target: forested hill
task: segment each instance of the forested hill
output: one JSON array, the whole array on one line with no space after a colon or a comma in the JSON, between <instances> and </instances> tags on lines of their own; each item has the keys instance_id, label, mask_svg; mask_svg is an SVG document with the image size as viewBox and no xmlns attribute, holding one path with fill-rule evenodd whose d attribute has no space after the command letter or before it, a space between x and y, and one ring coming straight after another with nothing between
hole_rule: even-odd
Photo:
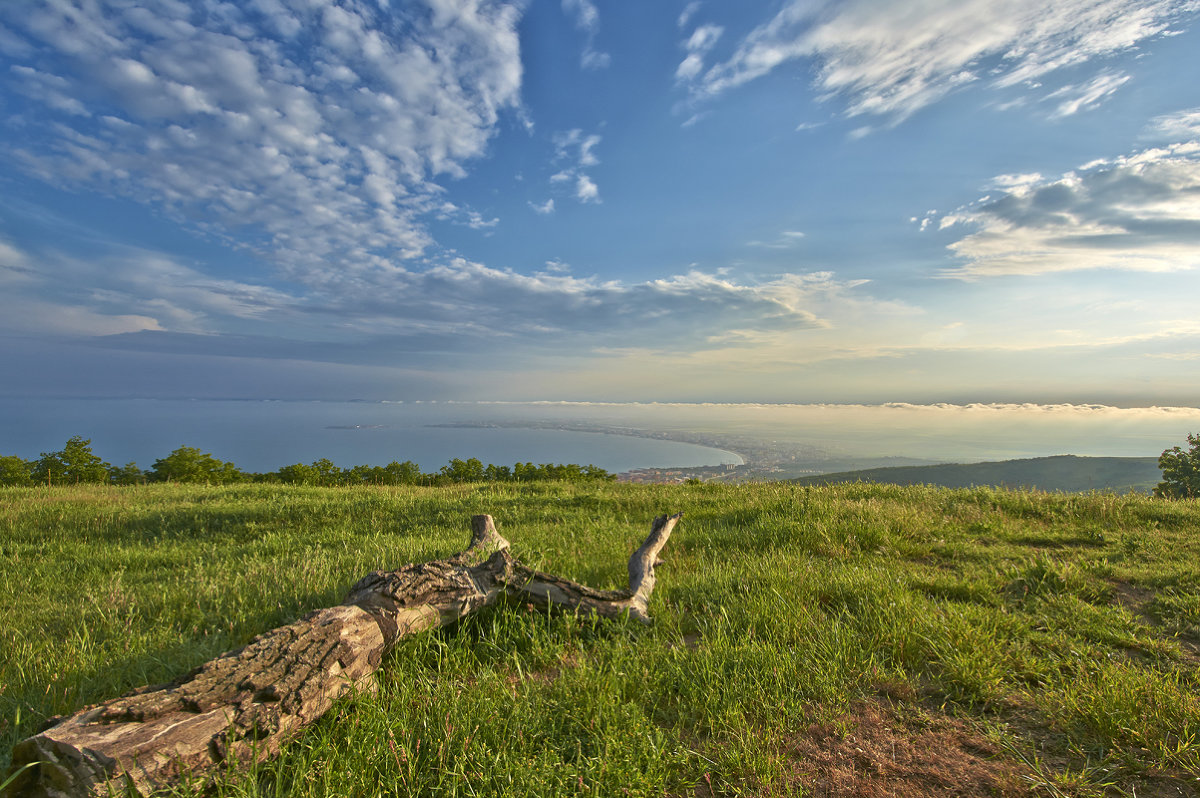
<instances>
[{"instance_id":1,"label":"forested hill","mask_svg":"<svg viewBox=\"0 0 1200 798\"><path fill-rule=\"evenodd\" d=\"M1100 490L1150 492L1161 479L1156 457L1084 457L1072 455L965 464L946 464L879 468L817 475L792 480L798 484L815 485L860 481L905 485L925 484L949 487L990 486L1016 488L1034 488L1047 491L1081 492Z\"/></svg>"}]
</instances>

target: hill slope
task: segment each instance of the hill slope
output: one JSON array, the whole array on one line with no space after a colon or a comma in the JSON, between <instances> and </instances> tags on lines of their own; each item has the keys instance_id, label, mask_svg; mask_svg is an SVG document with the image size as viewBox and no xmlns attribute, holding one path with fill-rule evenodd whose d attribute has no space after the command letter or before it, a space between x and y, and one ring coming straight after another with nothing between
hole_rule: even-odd
<instances>
[{"instance_id":1,"label":"hill slope","mask_svg":"<svg viewBox=\"0 0 1200 798\"><path fill-rule=\"evenodd\" d=\"M954 488L984 486L1035 489L1046 491L1083 492L1094 490L1108 490L1120 493L1133 491L1149 493L1162 477L1155 457L1084 457L1072 455L1056 456L980 463L890 467L831 473L799 478L791 481L804 485L821 485L860 481L900 485L931 485Z\"/></svg>"},{"instance_id":2,"label":"hill slope","mask_svg":"<svg viewBox=\"0 0 1200 798\"><path fill-rule=\"evenodd\" d=\"M685 514L665 550L647 626L531 611L516 602L483 609L455 625L409 638L386 657L370 691L342 701L271 764L232 772L210 791L183 789L178 796L486 796L490 798L582 798L636 796L781 796L1014 798L1018 796L1194 796L1200 769L1200 500L853 484L811 488L770 481L751 485L465 484L443 487L310 488L278 485L5 488L0 498L0 773L15 742L36 731L45 719L181 673L315 608L335 604L363 573L446 556L464 547L472 513L490 512L518 555L543 570L605 589L626 583L625 560L660 512Z\"/></svg>"}]
</instances>

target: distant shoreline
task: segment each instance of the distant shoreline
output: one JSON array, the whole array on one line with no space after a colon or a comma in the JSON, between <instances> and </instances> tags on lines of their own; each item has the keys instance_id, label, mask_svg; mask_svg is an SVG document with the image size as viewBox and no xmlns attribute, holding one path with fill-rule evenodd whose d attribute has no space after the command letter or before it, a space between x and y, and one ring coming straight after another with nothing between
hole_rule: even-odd
<instances>
[{"instance_id":1,"label":"distant shoreline","mask_svg":"<svg viewBox=\"0 0 1200 798\"><path fill-rule=\"evenodd\" d=\"M661 440L698 446L738 457L741 462L733 465L742 466L753 466L752 455L719 445L713 445L717 442L710 438L696 440L702 436L679 433L661 432L629 427L618 427L609 425L550 422L513 421L515 422L450 422L424 425L430 428L481 429L531 429L613 435L653 440ZM694 468L684 466L678 468Z\"/></svg>"}]
</instances>

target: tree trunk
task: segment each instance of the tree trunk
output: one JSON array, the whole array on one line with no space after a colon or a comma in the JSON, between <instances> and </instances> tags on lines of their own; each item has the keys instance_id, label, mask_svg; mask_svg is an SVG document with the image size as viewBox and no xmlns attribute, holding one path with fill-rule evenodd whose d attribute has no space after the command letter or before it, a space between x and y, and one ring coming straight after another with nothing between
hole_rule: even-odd
<instances>
[{"instance_id":1,"label":"tree trunk","mask_svg":"<svg viewBox=\"0 0 1200 798\"><path fill-rule=\"evenodd\" d=\"M21 772L5 792L9 796L60 798L122 794L129 786L144 794L189 780L206 780L224 768L267 759L328 710L336 699L351 689L371 689L383 656L405 635L448 624L508 593L532 603L615 617L625 613L648 622L647 603L654 586L657 556L681 515L657 517L648 538L629 560L630 588L624 591L601 591L533 570L514 560L489 515L472 517L472 538L468 549L448 559L404 566L393 572L371 572L354 585L341 605L315 611L293 623L260 635L242 649L228 652L168 684L142 688L120 698L81 710L14 747L12 773Z\"/></svg>"}]
</instances>

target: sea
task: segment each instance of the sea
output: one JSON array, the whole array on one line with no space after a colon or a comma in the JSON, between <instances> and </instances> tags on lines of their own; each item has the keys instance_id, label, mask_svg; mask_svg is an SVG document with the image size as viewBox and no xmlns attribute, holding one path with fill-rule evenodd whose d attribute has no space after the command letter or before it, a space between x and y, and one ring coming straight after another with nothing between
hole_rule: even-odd
<instances>
[{"instance_id":1,"label":"sea","mask_svg":"<svg viewBox=\"0 0 1200 798\"><path fill-rule=\"evenodd\" d=\"M0 399L0 453L34 459L44 452L59 450L73 434L92 440L92 451L115 466L135 462L145 470L180 446L193 446L249 471L272 471L286 465L327 458L342 467L411 460L430 473L454 459L477 458L485 464L510 465L519 462L594 465L615 473L636 469L741 464L744 460L734 452L688 443L622 434L610 434L563 429L499 426L495 424L538 423L538 415L515 413L511 406L481 410L479 406L430 402L359 402L238 400L84 399Z\"/></svg>"},{"instance_id":2,"label":"sea","mask_svg":"<svg viewBox=\"0 0 1200 798\"><path fill-rule=\"evenodd\" d=\"M333 401L109 398L0 398L0 454L35 459L42 453L59 450L71 435L91 439L93 452L116 466L134 462L146 470L179 446L192 446L252 472L327 458L342 467L410 460L433 472L455 457L509 466L515 462L592 464L616 473L642 468L692 467L743 463L741 453L772 446L816 461L824 457L911 458L932 462L976 462L1062 454L1145 457L1186 442L1187 433L1200 433L1200 407L1117 407L1099 404L793 404L545 401L541 402L463 401Z\"/></svg>"}]
</instances>

